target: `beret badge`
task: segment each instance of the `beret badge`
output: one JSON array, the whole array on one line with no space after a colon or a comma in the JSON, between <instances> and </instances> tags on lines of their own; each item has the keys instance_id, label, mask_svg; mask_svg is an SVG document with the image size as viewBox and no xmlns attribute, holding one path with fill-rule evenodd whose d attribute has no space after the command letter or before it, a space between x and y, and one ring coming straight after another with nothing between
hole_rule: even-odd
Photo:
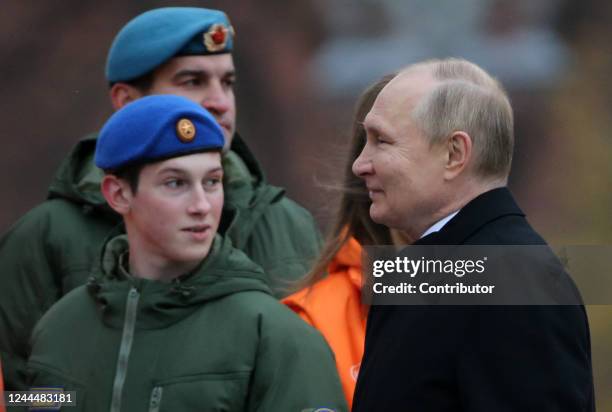
<instances>
[{"instance_id":1,"label":"beret badge","mask_svg":"<svg viewBox=\"0 0 612 412\"><path fill-rule=\"evenodd\" d=\"M222 24L217 23L210 26L207 32L204 33L203 37L203 41L207 51L212 52L216 52L225 49L227 42L228 38L228 34L233 35L233 27L228 28Z\"/></svg>"},{"instance_id":2,"label":"beret badge","mask_svg":"<svg viewBox=\"0 0 612 412\"><path fill-rule=\"evenodd\" d=\"M194 140L196 134L196 130L194 125L189 119L183 118L177 122L176 129L178 138L181 142L188 143Z\"/></svg>"}]
</instances>

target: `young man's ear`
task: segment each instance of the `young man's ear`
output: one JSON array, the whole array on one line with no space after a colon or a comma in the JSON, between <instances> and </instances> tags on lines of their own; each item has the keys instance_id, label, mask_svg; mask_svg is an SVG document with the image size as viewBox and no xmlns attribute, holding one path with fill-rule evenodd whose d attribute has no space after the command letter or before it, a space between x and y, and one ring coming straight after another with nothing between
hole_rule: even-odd
<instances>
[{"instance_id":1,"label":"young man's ear","mask_svg":"<svg viewBox=\"0 0 612 412\"><path fill-rule=\"evenodd\" d=\"M115 111L120 109L129 103L139 98L143 97L143 93L140 90L133 86L128 84L119 82L114 84L111 88L109 92L110 97L112 105Z\"/></svg>"},{"instance_id":2,"label":"young man's ear","mask_svg":"<svg viewBox=\"0 0 612 412\"><path fill-rule=\"evenodd\" d=\"M129 183L113 175L107 174L104 177L101 183L101 191L109 206L118 213L125 216L130 210L131 202L133 195Z\"/></svg>"},{"instance_id":3,"label":"young man's ear","mask_svg":"<svg viewBox=\"0 0 612 412\"><path fill-rule=\"evenodd\" d=\"M444 176L447 180L451 180L461 174L466 168L470 162L472 155L472 139L467 133L460 131L456 131L450 136L445 143L446 147L446 160Z\"/></svg>"}]
</instances>

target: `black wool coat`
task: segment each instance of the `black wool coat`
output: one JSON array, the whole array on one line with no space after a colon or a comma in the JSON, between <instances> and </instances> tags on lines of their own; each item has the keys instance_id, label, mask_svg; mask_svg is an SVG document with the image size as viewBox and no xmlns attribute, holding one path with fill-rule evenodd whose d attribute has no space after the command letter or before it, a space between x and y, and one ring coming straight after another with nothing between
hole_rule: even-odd
<instances>
[{"instance_id":1,"label":"black wool coat","mask_svg":"<svg viewBox=\"0 0 612 412\"><path fill-rule=\"evenodd\" d=\"M353 412L391 411L448 412L557 411L578 412L595 410L588 320L583 304L565 306L371 306L367 323L365 349L354 398ZM469 203L439 231L420 239L416 245L545 245L545 241L532 229L507 188L498 188L482 194Z\"/></svg>"}]
</instances>

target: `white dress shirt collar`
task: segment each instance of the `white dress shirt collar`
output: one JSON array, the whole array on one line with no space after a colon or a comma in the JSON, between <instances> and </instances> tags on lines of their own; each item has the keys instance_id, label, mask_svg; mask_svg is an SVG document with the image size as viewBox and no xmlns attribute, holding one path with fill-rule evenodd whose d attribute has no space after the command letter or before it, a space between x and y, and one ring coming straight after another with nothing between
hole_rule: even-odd
<instances>
[{"instance_id":1,"label":"white dress shirt collar","mask_svg":"<svg viewBox=\"0 0 612 412\"><path fill-rule=\"evenodd\" d=\"M427 230L425 231L421 237L422 238L434 232L436 232L442 229L459 211L460 210L458 210L454 212L445 217L438 221Z\"/></svg>"}]
</instances>

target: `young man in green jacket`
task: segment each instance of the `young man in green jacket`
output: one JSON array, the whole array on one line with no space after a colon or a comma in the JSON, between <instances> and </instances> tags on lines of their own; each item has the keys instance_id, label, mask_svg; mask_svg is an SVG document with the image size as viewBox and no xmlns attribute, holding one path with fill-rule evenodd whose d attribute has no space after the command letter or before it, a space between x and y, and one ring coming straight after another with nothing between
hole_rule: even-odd
<instances>
[{"instance_id":1,"label":"young man in green jacket","mask_svg":"<svg viewBox=\"0 0 612 412\"><path fill-rule=\"evenodd\" d=\"M89 283L72 291L49 310L35 328L32 338L33 350L28 364L33 387L53 387L76 392L76 411L263 411L346 410L332 354L322 337L272 297L262 270L243 253L232 246L229 238L217 235L224 200L221 155L224 139L221 129L210 114L200 106L180 96L158 95L140 99L114 114L101 131L95 155L96 164L106 172L101 184L103 196L112 209L122 216L127 233L112 237L105 243L99 266Z\"/></svg>"},{"instance_id":2,"label":"young man in green jacket","mask_svg":"<svg viewBox=\"0 0 612 412\"><path fill-rule=\"evenodd\" d=\"M320 238L313 219L307 211L285 196L282 189L268 184L258 164L245 144L235 132L236 110L233 88L235 73L231 52L233 48L234 31L225 14L221 11L198 8L171 7L152 10L133 18L117 35L108 54L106 72L111 100L117 110L144 96L154 94L174 94L183 96L203 106L213 115L221 126L226 140L223 158L225 173L225 203L220 231L231 239L233 244L263 268L267 282L276 297L284 296L290 283L308 271L311 261L319 252ZM33 326L52 304L68 292L86 281L103 240L111 229L120 223L120 216L107 206L99 191L102 174L92 161L97 140L95 134L80 141L58 171L49 190L48 199L21 218L0 240L0 355L3 359L7 389L23 389L23 369L30 350L28 342Z\"/></svg>"}]
</instances>

